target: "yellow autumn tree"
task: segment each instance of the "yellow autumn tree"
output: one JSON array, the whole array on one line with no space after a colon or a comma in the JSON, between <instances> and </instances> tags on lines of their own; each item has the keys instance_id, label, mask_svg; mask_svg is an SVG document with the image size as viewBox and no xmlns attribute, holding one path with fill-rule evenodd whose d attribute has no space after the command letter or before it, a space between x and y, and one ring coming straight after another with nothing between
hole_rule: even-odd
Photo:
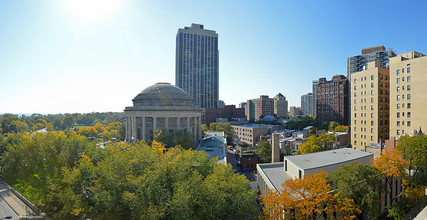
<instances>
[{"instance_id":1,"label":"yellow autumn tree","mask_svg":"<svg viewBox=\"0 0 427 220\"><path fill-rule=\"evenodd\" d=\"M302 219L311 219L320 216L325 213L330 216L335 213L342 219L356 219L356 215L361 212L352 199L345 198L338 193L334 194L330 193L331 187L326 178L328 173L323 171L315 174L306 175L303 179L291 179L286 181L282 184L283 188L280 192L273 191L265 195L261 195L260 198L264 207L263 210L264 217L268 219L287 219L291 218Z\"/></svg>"}]
</instances>

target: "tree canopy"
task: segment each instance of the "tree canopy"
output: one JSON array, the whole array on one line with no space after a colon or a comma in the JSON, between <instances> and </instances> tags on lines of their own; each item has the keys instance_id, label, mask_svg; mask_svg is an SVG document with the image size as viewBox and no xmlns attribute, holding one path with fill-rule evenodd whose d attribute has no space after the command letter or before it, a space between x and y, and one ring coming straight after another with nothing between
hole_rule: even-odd
<instances>
[{"instance_id":1,"label":"tree canopy","mask_svg":"<svg viewBox=\"0 0 427 220\"><path fill-rule=\"evenodd\" d=\"M256 151L257 156L263 160L261 161L267 162L271 162L272 150L272 145L267 141L264 140L260 142L259 141Z\"/></svg>"},{"instance_id":2,"label":"tree canopy","mask_svg":"<svg viewBox=\"0 0 427 220\"><path fill-rule=\"evenodd\" d=\"M73 131L66 133L60 132L36 133L32 135L22 133L12 134L4 139L5 149L0 158L2 174L5 180L53 219L87 218L96 219L244 219L253 217L257 211L256 192L250 189L250 183L244 176L234 173L231 166L219 164L206 153L177 147L166 148L164 144L155 141L150 145L142 141L135 144L119 143L112 143L103 148L97 147L94 142L89 142L87 138Z\"/></svg>"}]
</instances>

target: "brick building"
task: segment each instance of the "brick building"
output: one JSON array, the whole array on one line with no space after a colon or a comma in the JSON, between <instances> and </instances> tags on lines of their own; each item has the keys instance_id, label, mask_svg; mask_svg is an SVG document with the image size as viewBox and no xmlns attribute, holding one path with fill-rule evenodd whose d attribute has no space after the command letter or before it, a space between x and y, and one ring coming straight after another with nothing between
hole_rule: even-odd
<instances>
[{"instance_id":1,"label":"brick building","mask_svg":"<svg viewBox=\"0 0 427 220\"><path fill-rule=\"evenodd\" d=\"M342 75L334 75L330 81L319 81L319 82L316 88L316 113L317 119L320 123L334 121L338 122L339 124L348 125L348 81L346 77Z\"/></svg>"}]
</instances>

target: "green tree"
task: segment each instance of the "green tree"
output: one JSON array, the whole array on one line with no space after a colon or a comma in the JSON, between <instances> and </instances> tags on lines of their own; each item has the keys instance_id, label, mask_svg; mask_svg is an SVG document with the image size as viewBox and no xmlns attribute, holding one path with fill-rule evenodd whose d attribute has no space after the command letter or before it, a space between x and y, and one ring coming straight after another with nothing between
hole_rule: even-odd
<instances>
[{"instance_id":1,"label":"green tree","mask_svg":"<svg viewBox=\"0 0 427 220\"><path fill-rule=\"evenodd\" d=\"M65 129L66 127L66 129L74 127L75 123L74 118L70 115L66 116L65 116L62 121L62 123Z\"/></svg>"},{"instance_id":2,"label":"green tree","mask_svg":"<svg viewBox=\"0 0 427 220\"><path fill-rule=\"evenodd\" d=\"M328 130L330 131L334 131L335 129L335 128L340 124L334 121L331 121L329 124Z\"/></svg>"},{"instance_id":3,"label":"green tree","mask_svg":"<svg viewBox=\"0 0 427 220\"><path fill-rule=\"evenodd\" d=\"M15 120L13 121L12 121L10 125L11 129L11 130L15 130L16 133L23 132L27 131L28 129L28 125L24 122L19 120Z\"/></svg>"},{"instance_id":4,"label":"green tree","mask_svg":"<svg viewBox=\"0 0 427 220\"><path fill-rule=\"evenodd\" d=\"M272 147L270 143L267 141L264 140L260 142L259 141L256 151L257 156L263 160L265 162L271 162L272 151Z\"/></svg>"},{"instance_id":5,"label":"green tree","mask_svg":"<svg viewBox=\"0 0 427 220\"><path fill-rule=\"evenodd\" d=\"M382 182L379 170L372 166L354 162L350 164L341 166L340 168L329 174L328 178L333 188L342 194L343 196L354 200L355 204L362 210L362 214L369 219L377 219L381 213L380 207L378 206L380 199L380 193L384 186Z\"/></svg>"}]
</instances>

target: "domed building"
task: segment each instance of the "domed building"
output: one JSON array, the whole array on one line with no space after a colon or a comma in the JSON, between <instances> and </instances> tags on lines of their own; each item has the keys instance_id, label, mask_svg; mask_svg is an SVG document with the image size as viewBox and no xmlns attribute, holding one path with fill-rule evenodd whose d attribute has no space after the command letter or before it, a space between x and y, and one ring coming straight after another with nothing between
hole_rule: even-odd
<instances>
[{"instance_id":1,"label":"domed building","mask_svg":"<svg viewBox=\"0 0 427 220\"><path fill-rule=\"evenodd\" d=\"M169 83L156 83L156 84L148 87L138 94L133 100L133 107L125 107L126 125L126 142L134 142L138 140L152 140L154 136L154 131L159 130L167 130L171 132L175 130L184 130L184 132L191 132L195 141L201 140L201 115L202 109L196 106L192 98L185 91L178 87L174 86Z\"/></svg>"}]
</instances>

